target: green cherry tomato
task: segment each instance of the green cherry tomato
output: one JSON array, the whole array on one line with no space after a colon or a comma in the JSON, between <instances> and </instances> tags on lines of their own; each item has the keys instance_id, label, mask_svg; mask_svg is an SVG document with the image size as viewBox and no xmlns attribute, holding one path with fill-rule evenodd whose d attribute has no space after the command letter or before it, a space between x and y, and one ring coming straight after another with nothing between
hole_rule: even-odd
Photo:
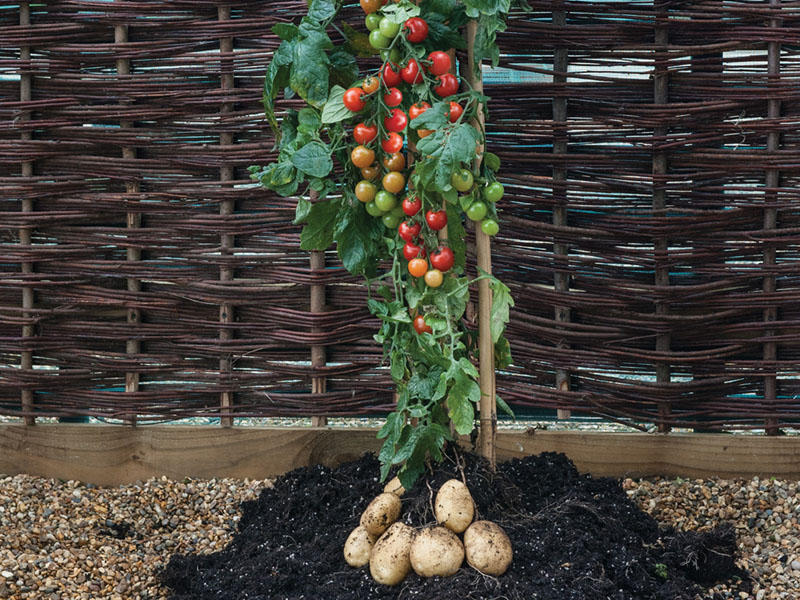
<instances>
[{"instance_id":1,"label":"green cherry tomato","mask_svg":"<svg viewBox=\"0 0 800 600\"><path fill-rule=\"evenodd\" d=\"M487 206L484 202L480 201L474 201L468 208L466 212L468 218L473 221L479 221L483 219L486 215L488 210Z\"/></svg>"},{"instance_id":2,"label":"green cherry tomato","mask_svg":"<svg viewBox=\"0 0 800 600\"><path fill-rule=\"evenodd\" d=\"M383 17L380 21L379 26L379 30L383 36L392 39L399 33L400 29L400 25L393 22L389 19L387 17Z\"/></svg>"},{"instance_id":3,"label":"green cherry tomato","mask_svg":"<svg viewBox=\"0 0 800 600\"><path fill-rule=\"evenodd\" d=\"M391 211L397 204L397 199L395 195L383 190L379 190L376 195L374 201L376 205L381 211L386 212Z\"/></svg>"},{"instance_id":4,"label":"green cherry tomato","mask_svg":"<svg viewBox=\"0 0 800 600\"><path fill-rule=\"evenodd\" d=\"M485 199L489 202L494 203L498 201L503 197L504 193L504 188L502 184L495 181L486 187L483 194Z\"/></svg>"},{"instance_id":5,"label":"green cherry tomato","mask_svg":"<svg viewBox=\"0 0 800 600\"><path fill-rule=\"evenodd\" d=\"M385 49L389 47L391 43L391 40L383 35L379 30L374 30L369 35L369 40L370 44L373 48L380 49Z\"/></svg>"},{"instance_id":6,"label":"green cherry tomato","mask_svg":"<svg viewBox=\"0 0 800 600\"><path fill-rule=\"evenodd\" d=\"M365 204L365 208L367 212L370 216L377 217L381 217L384 213L376 204L374 201L372 201Z\"/></svg>"},{"instance_id":7,"label":"green cherry tomato","mask_svg":"<svg viewBox=\"0 0 800 600\"><path fill-rule=\"evenodd\" d=\"M365 20L365 25L369 31L373 31L377 30L382 19L380 15L376 13L371 13L366 15Z\"/></svg>"},{"instance_id":8,"label":"green cherry tomato","mask_svg":"<svg viewBox=\"0 0 800 600\"><path fill-rule=\"evenodd\" d=\"M403 217L390 213L383 214L382 219L383 224L389 229L394 230L398 227Z\"/></svg>"},{"instance_id":9,"label":"green cherry tomato","mask_svg":"<svg viewBox=\"0 0 800 600\"><path fill-rule=\"evenodd\" d=\"M454 172L451 177L451 183L455 189L461 192L466 192L472 188L474 179L471 171L462 168L461 170Z\"/></svg>"},{"instance_id":10,"label":"green cherry tomato","mask_svg":"<svg viewBox=\"0 0 800 600\"><path fill-rule=\"evenodd\" d=\"M384 62L390 62L394 64L400 64L402 57L402 52L397 48L393 48L390 50L385 49L380 51L381 60Z\"/></svg>"},{"instance_id":11,"label":"green cherry tomato","mask_svg":"<svg viewBox=\"0 0 800 600\"><path fill-rule=\"evenodd\" d=\"M484 219L480 224L482 232L489 236L493 236L497 234L499 230L499 225L496 220L490 219Z\"/></svg>"},{"instance_id":12,"label":"green cherry tomato","mask_svg":"<svg viewBox=\"0 0 800 600\"><path fill-rule=\"evenodd\" d=\"M403 209L402 205L398 205L389 211L389 215L390 214L394 216L397 216L402 219L406 216Z\"/></svg>"}]
</instances>

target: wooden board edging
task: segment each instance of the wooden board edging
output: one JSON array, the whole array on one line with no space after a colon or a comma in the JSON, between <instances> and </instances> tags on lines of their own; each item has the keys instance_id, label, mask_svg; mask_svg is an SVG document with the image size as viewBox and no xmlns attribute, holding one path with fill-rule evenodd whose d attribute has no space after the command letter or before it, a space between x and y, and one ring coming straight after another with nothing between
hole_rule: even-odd
<instances>
[{"instance_id":1,"label":"wooden board edging","mask_svg":"<svg viewBox=\"0 0 800 600\"><path fill-rule=\"evenodd\" d=\"M173 425L129 427L104 425L59 424L30 426L0 423L0 473L10 475L19 473L106 485L117 485L163 476L173 479L194 478L270 478L298 467L316 463L333 466L379 448L375 429L357 428L223 428ZM671 434L601 433L538 430L534 432L500 431L497 440L498 461L549 451L562 452L572 459L580 471L598 476L629 477L657 476L693 478L749 478L755 475L800 481L800 436L775 437L721 434Z\"/></svg>"}]
</instances>

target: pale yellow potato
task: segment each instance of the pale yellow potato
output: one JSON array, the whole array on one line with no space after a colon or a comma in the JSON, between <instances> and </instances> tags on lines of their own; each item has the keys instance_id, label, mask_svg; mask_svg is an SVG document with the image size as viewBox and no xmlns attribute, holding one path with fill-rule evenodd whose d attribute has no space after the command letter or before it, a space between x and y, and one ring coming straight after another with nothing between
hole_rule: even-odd
<instances>
[{"instance_id":1,"label":"pale yellow potato","mask_svg":"<svg viewBox=\"0 0 800 600\"><path fill-rule=\"evenodd\" d=\"M398 496L392 493L385 492L378 495L368 506L363 513L360 520L360 524L364 526L369 533L375 536L379 536L384 533L390 525L397 520L401 512L402 504Z\"/></svg>"},{"instance_id":2,"label":"pale yellow potato","mask_svg":"<svg viewBox=\"0 0 800 600\"><path fill-rule=\"evenodd\" d=\"M365 565L369 562L371 551L378 537L370 534L363 525L359 525L349 535L344 545L344 556L347 563L351 566L356 567L360 567Z\"/></svg>"},{"instance_id":3,"label":"pale yellow potato","mask_svg":"<svg viewBox=\"0 0 800 600\"><path fill-rule=\"evenodd\" d=\"M474 568L487 575L496 576L502 575L509 567L513 558L513 552L510 540L504 530L498 524L488 521L475 521L464 533L464 544L467 562Z\"/></svg>"},{"instance_id":4,"label":"pale yellow potato","mask_svg":"<svg viewBox=\"0 0 800 600\"><path fill-rule=\"evenodd\" d=\"M411 546L410 553L411 566L417 574L424 577L441 576L450 576L456 573L463 563L465 552L462 542L455 533L445 527L437 526L424 529L417 533Z\"/></svg>"},{"instance_id":5,"label":"pale yellow potato","mask_svg":"<svg viewBox=\"0 0 800 600\"><path fill-rule=\"evenodd\" d=\"M434 509L437 522L456 533L461 533L465 531L474 518L474 502L468 488L462 481L455 479L450 479L443 484L436 496Z\"/></svg>"},{"instance_id":6,"label":"pale yellow potato","mask_svg":"<svg viewBox=\"0 0 800 600\"><path fill-rule=\"evenodd\" d=\"M399 477L395 477L385 485L383 492L387 493L393 493L398 496L402 496L406 491L400 482Z\"/></svg>"},{"instance_id":7,"label":"pale yellow potato","mask_svg":"<svg viewBox=\"0 0 800 600\"><path fill-rule=\"evenodd\" d=\"M391 586L396 585L404 579L411 569L410 558L410 550L415 534L413 529L401 522L395 522L378 540L373 547L370 558L370 572L374 580L381 584Z\"/></svg>"}]
</instances>

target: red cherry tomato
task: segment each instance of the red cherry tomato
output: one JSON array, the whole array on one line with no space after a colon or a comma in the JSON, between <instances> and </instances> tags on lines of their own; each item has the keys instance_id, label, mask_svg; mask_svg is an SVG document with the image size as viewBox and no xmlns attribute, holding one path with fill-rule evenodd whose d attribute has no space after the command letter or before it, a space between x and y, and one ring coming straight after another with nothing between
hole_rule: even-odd
<instances>
[{"instance_id":1,"label":"red cherry tomato","mask_svg":"<svg viewBox=\"0 0 800 600\"><path fill-rule=\"evenodd\" d=\"M428 34L428 24L422 19L418 17L412 17L405 22L404 27L406 38L409 42L415 43L419 43L425 40Z\"/></svg>"},{"instance_id":2,"label":"red cherry tomato","mask_svg":"<svg viewBox=\"0 0 800 600\"><path fill-rule=\"evenodd\" d=\"M389 154L393 154L402 150L404 139L399 133L394 132L390 132L386 138L381 142L381 146L384 151Z\"/></svg>"},{"instance_id":3,"label":"red cherry tomato","mask_svg":"<svg viewBox=\"0 0 800 600\"><path fill-rule=\"evenodd\" d=\"M384 100L385 104L389 107L395 107L399 106L402 102L403 98L403 94L398 88L392 87L384 96Z\"/></svg>"},{"instance_id":4,"label":"red cherry tomato","mask_svg":"<svg viewBox=\"0 0 800 600\"><path fill-rule=\"evenodd\" d=\"M398 230L398 234L404 241L408 242L412 242L416 239L419 234L421 230L421 226L419 223L411 224L406 220L399 225Z\"/></svg>"},{"instance_id":5,"label":"red cherry tomato","mask_svg":"<svg viewBox=\"0 0 800 600\"><path fill-rule=\"evenodd\" d=\"M408 111L408 115L411 120L415 119L417 117L423 113L432 106L427 102L419 102L412 105L411 106Z\"/></svg>"},{"instance_id":6,"label":"red cherry tomato","mask_svg":"<svg viewBox=\"0 0 800 600\"><path fill-rule=\"evenodd\" d=\"M450 73L446 73L435 77L439 83L433 87L436 94L443 98L457 93L459 86L459 82L455 75Z\"/></svg>"},{"instance_id":7,"label":"red cherry tomato","mask_svg":"<svg viewBox=\"0 0 800 600\"><path fill-rule=\"evenodd\" d=\"M413 326L415 330L418 334L428 333L432 333L431 327L427 325L425 321L423 316L419 315L413 319Z\"/></svg>"},{"instance_id":8,"label":"red cherry tomato","mask_svg":"<svg viewBox=\"0 0 800 600\"><path fill-rule=\"evenodd\" d=\"M401 79L409 84L415 84L423 82L423 75L421 71L419 63L416 59L411 59L405 67L400 72Z\"/></svg>"},{"instance_id":9,"label":"red cherry tomato","mask_svg":"<svg viewBox=\"0 0 800 600\"><path fill-rule=\"evenodd\" d=\"M368 126L363 122L355 125L353 132L353 137L358 144L364 145L368 144L376 138L378 133L378 129L376 125Z\"/></svg>"},{"instance_id":10,"label":"red cherry tomato","mask_svg":"<svg viewBox=\"0 0 800 600\"><path fill-rule=\"evenodd\" d=\"M408 122L408 118L404 112L398 108L394 108L387 117L384 118L384 125L385 129L391 132L402 132L405 128Z\"/></svg>"},{"instance_id":11,"label":"red cherry tomato","mask_svg":"<svg viewBox=\"0 0 800 600\"><path fill-rule=\"evenodd\" d=\"M431 254L430 259L432 266L442 272L446 272L453 267L455 260L453 251L448 247L444 246L440 246L437 250Z\"/></svg>"},{"instance_id":12,"label":"red cherry tomato","mask_svg":"<svg viewBox=\"0 0 800 600\"><path fill-rule=\"evenodd\" d=\"M404 213L408 216L413 216L417 214L420 210L422 204L420 198L416 196L413 197L409 196L404 199L402 203L402 208Z\"/></svg>"},{"instance_id":13,"label":"red cherry tomato","mask_svg":"<svg viewBox=\"0 0 800 600\"><path fill-rule=\"evenodd\" d=\"M344 105L350 110L354 112L360 111L365 107L365 103L362 98L364 94L363 90L359 87L354 87L349 89L344 93L343 100Z\"/></svg>"},{"instance_id":14,"label":"red cherry tomato","mask_svg":"<svg viewBox=\"0 0 800 600\"><path fill-rule=\"evenodd\" d=\"M399 66L391 63L387 62L381 72L381 77L385 85L389 88L395 87L400 84L401 80L400 71Z\"/></svg>"},{"instance_id":15,"label":"red cherry tomato","mask_svg":"<svg viewBox=\"0 0 800 600\"><path fill-rule=\"evenodd\" d=\"M428 54L428 59L431 63L427 70L433 75L438 76L451 71L452 63L450 56L446 53L442 51L435 51Z\"/></svg>"},{"instance_id":16,"label":"red cherry tomato","mask_svg":"<svg viewBox=\"0 0 800 600\"><path fill-rule=\"evenodd\" d=\"M403 248L403 254L406 260L409 261L413 260L415 258L424 258L426 255L425 249L422 246L414 244L413 242L406 242Z\"/></svg>"},{"instance_id":17,"label":"red cherry tomato","mask_svg":"<svg viewBox=\"0 0 800 600\"><path fill-rule=\"evenodd\" d=\"M433 230L441 230L446 226L447 222L447 216L445 210L433 211L427 211L425 216L426 222L429 228Z\"/></svg>"},{"instance_id":18,"label":"red cherry tomato","mask_svg":"<svg viewBox=\"0 0 800 600\"><path fill-rule=\"evenodd\" d=\"M450 122L456 122L460 118L464 111L463 107L458 103L451 100L448 114Z\"/></svg>"}]
</instances>

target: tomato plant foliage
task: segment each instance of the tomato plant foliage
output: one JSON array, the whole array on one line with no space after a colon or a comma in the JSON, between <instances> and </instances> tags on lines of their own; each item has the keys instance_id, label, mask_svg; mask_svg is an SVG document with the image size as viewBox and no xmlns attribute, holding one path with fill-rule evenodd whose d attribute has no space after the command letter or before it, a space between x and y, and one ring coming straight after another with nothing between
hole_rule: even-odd
<instances>
[{"instance_id":1,"label":"tomato plant foliage","mask_svg":"<svg viewBox=\"0 0 800 600\"><path fill-rule=\"evenodd\" d=\"M481 392L478 382L476 333L465 317L471 285L478 279L488 279L492 288L491 333L496 367L506 368L512 359L504 331L513 301L506 285L482 271L473 280L466 276L466 215L480 218L482 230L497 231L497 201L484 202L488 188L498 201L503 191L495 176L501 165L498 156L484 150L486 139L479 117L489 99L469 87L465 65L457 65L452 49L465 49L464 26L473 18L477 23L474 46L475 62L499 60L496 38L512 9L525 9L519 0L433 0L361 3L372 17L357 23L337 22L342 0L311 0L307 14L298 24L278 23L272 30L281 40L267 69L263 93L265 116L275 134L277 157L270 165L250 167L252 179L282 195L297 197L295 223L302 224L301 249L322 251L334 244L346 270L365 277L371 294L367 307L381 322L374 339L381 345L397 391L397 404L378 434L384 441L380 454L383 478L397 465L401 481L408 489L430 461L441 460L443 445L455 435L472 433ZM281 94L286 98L300 97L305 107L278 112L275 103ZM359 72L358 57L382 57L379 66ZM511 412L498 397L499 408Z\"/></svg>"}]
</instances>

